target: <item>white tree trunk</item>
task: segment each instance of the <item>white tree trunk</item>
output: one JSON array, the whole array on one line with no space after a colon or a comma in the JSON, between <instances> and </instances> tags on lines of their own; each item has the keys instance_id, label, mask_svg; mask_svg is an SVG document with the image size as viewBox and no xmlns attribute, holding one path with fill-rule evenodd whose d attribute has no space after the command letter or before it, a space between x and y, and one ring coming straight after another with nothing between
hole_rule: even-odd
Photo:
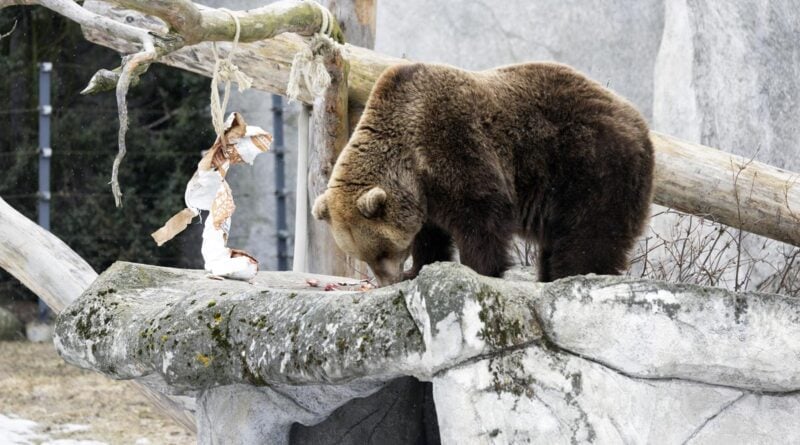
<instances>
[{"instance_id":1,"label":"white tree trunk","mask_svg":"<svg viewBox=\"0 0 800 445\"><path fill-rule=\"evenodd\" d=\"M58 238L18 212L0 198L0 262L0 266L16 278L32 291L56 312L60 312L67 305L74 300L96 279L97 275L90 265Z\"/></svg>"}]
</instances>

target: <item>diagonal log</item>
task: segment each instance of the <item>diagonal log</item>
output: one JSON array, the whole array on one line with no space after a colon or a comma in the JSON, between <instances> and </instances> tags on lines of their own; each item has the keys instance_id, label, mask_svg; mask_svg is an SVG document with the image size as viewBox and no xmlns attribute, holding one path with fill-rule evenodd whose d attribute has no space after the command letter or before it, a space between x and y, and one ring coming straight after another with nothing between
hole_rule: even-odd
<instances>
[{"instance_id":1,"label":"diagonal log","mask_svg":"<svg viewBox=\"0 0 800 445\"><path fill-rule=\"evenodd\" d=\"M98 275L89 264L57 237L18 212L0 198L0 268L5 269L44 301L54 312L58 313L80 296L94 281ZM139 382L129 382L160 410L191 431L195 431L195 420L193 415L184 410L180 404L169 397Z\"/></svg>"}]
</instances>

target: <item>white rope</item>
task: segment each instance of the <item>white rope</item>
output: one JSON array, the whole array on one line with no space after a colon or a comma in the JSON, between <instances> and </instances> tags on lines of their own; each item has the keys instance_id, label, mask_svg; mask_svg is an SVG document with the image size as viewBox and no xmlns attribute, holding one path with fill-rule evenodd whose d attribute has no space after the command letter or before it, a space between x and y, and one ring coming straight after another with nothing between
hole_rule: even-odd
<instances>
[{"instance_id":1,"label":"white rope","mask_svg":"<svg viewBox=\"0 0 800 445\"><path fill-rule=\"evenodd\" d=\"M231 49L226 59L220 59L216 47L216 43L212 43L212 50L215 61L211 84L211 108L212 122L216 133L218 137L222 137L224 133L224 117L229 98L231 86L231 81L236 81L239 92L246 90L252 85L252 79L240 70L232 61L235 52L238 46L241 30L241 25L239 20L233 12L223 8L219 9L226 12L232 17L235 24L235 34ZM225 82L223 97L220 102L220 98L218 85L220 80Z\"/></svg>"},{"instance_id":2,"label":"white rope","mask_svg":"<svg viewBox=\"0 0 800 445\"><path fill-rule=\"evenodd\" d=\"M331 47L337 44L329 37L333 31L335 19L330 11L316 2L310 1L321 10L322 22L319 32L315 34L308 46L304 48L294 56L287 87L287 96L290 102L298 99L301 94L301 85L304 84L306 88L313 97L322 96L331 83L330 75L325 66L325 58L320 54L320 50L327 46Z\"/></svg>"}]
</instances>

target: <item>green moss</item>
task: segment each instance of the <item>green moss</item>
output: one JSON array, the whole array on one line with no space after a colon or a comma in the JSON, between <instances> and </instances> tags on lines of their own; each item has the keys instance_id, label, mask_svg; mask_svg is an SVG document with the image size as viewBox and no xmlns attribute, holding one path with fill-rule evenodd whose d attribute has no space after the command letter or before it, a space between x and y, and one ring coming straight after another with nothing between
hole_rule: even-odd
<instances>
[{"instance_id":1,"label":"green moss","mask_svg":"<svg viewBox=\"0 0 800 445\"><path fill-rule=\"evenodd\" d=\"M242 361L242 375L244 380L256 386L267 386L267 382L259 375L253 372L245 361Z\"/></svg>"},{"instance_id":2,"label":"green moss","mask_svg":"<svg viewBox=\"0 0 800 445\"><path fill-rule=\"evenodd\" d=\"M207 305L207 307L214 307L216 305L216 301L214 300L210 300Z\"/></svg>"},{"instance_id":3,"label":"green moss","mask_svg":"<svg viewBox=\"0 0 800 445\"><path fill-rule=\"evenodd\" d=\"M196 360L201 363L204 367L209 367L213 360L213 357L202 353L198 353L196 356Z\"/></svg>"},{"instance_id":4,"label":"green moss","mask_svg":"<svg viewBox=\"0 0 800 445\"><path fill-rule=\"evenodd\" d=\"M492 376L492 389L499 394L506 392L518 397L523 395L531 399L534 395L533 386L535 379L525 369L523 365L521 356L518 352L504 356L491 358L488 365L490 373Z\"/></svg>"},{"instance_id":5,"label":"green moss","mask_svg":"<svg viewBox=\"0 0 800 445\"><path fill-rule=\"evenodd\" d=\"M516 318L511 318L508 313L503 295L494 290L483 288L475 295L481 307L479 314L479 318L484 325L479 332L480 338L486 341L492 347L498 349L514 345L523 339L523 327L521 321Z\"/></svg>"},{"instance_id":6,"label":"green moss","mask_svg":"<svg viewBox=\"0 0 800 445\"><path fill-rule=\"evenodd\" d=\"M293 344L296 341L297 335L299 332L299 325L296 323L291 326L288 331L291 336L290 340Z\"/></svg>"},{"instance_id":7,"label":"green moss","mask_svg":"<svg viewBox=\"0 0 800 445\"><path fill-rule=\"evenodd\" d=\"M405 307L405 298L403 290L399 290L398 293L392 301L392 304L396 306L400 306Z\"/></svg>"},{"instance_id":8,"label":"green moss","mask_svg":"<svg viewBox=\"0 0 800 445\"><path fill-rule=\"evenodd\" d=\"M92 329L93 327L92 320L97 313L99 312L100 308L96 306L91 306L86 313L86 314L78 316L75 324L76 330L80 338L87 340L92 337Z\"/></svg>"},{"instance_id":9,"label":"green moss","mask_svg":"<svg viewBox=\"0 0 800 445\"><path fill-rule=\"evenodd\" d=\"M261 315L256 319L252 322L251 321L250 325L258 329L262 329L266 327L266 317L265 315Z\"/></svg>"}]
</instances>

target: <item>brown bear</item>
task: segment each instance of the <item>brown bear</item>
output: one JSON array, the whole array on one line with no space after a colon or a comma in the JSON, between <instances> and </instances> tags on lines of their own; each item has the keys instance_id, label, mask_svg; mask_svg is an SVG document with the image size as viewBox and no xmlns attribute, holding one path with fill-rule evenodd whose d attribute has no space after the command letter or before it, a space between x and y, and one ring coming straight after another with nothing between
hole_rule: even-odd
<instances>
[{"instance_id":1,"label":"brown bear","mask_svg":"<svg viewBox=\"0 0 800 445\"><path fill-rule=\"evenodd\" d=\"M386 70L377 80L355 131L336 162L326 192L315 201L313 215L330 223L336 242L345 252L367 262L383 286L417 274L422 266L431 262L452 260L454 242L459 250L461 262L483 275L500 276L512 264L509 251L515 233L536 242L539 250L539 280L548 281L576 274L618 274L627 267L627 255L648 219L654 168L653 150L645 120L631 104L568 66L554 63L526 63L473 73L444 65L418 64L399 65ZM403 274L403 265L409 254L414 255L411 274Z\"/></svg>"}]
</instances>

